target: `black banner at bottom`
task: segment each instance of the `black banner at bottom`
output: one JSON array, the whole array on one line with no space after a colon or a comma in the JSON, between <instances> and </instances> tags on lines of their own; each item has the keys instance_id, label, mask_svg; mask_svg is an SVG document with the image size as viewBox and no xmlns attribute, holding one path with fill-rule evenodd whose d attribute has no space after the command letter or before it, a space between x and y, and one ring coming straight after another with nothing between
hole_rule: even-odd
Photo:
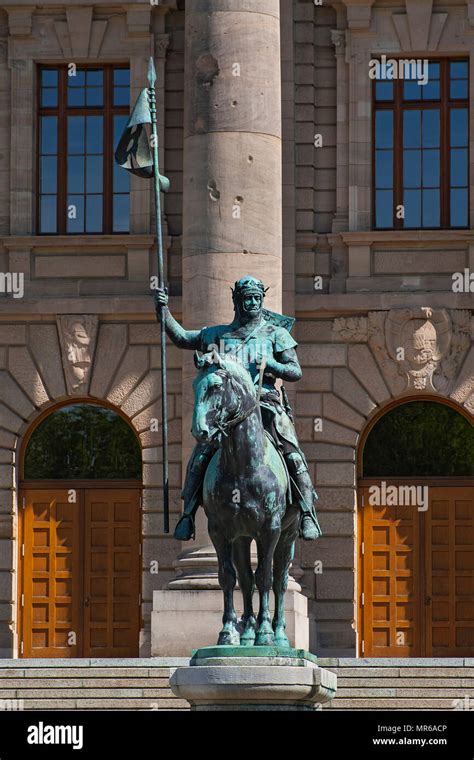
<instances>
[{"instance_id":1,"label":"black banner at bottom","mask_svg":"<svg viewBox=\"0 0 474 760\"><path fill-rule=\"evenodd\" d=\"M0 712L0 760L15 760L26 757L51 758L94 757L101 753L116 760L151 751L158 758L162 752L176 752L179 757L188 750L211 756L233 747L239 752L251 748L254 755L259 744L267 750L283 753L283 742L289 744L299 756L312 756L324 748L339 753L365 752L374 757L394 756L404 751L407 758L454 758L458 760L474 760L474 715L468 710L429 712L352 712L329 709L305 713L240 711L212 712L162 711L124 712L38 711Z\"/></svg>"}]
</instances>

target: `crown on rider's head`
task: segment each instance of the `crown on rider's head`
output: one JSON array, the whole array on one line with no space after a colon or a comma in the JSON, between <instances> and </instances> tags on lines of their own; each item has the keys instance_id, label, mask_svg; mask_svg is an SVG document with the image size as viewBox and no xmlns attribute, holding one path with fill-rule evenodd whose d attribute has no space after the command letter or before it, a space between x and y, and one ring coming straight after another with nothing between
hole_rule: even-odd
<instances>
[{"instance_id":1,"label":"crown on rider's head","mask_svg":"<svg viewBox=\"0 0 474 760\"><path fill-rule=\"evenodd\" d=\"M265 288L263 282L251 276L244 276L235 282L235 286L232 290L232 296L234 301L238 298L246 294L252 293L256 293L260 295L264 298L268 288Z\"/></svg>"}]
</instances>

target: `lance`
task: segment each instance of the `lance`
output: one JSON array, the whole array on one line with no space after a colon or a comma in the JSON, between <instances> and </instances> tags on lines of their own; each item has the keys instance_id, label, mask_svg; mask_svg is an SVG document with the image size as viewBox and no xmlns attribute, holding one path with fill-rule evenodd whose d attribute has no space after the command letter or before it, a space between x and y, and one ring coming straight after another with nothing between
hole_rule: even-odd
<instances>
[{"instance_id":1,"label":"lance","mask_svg":"<svg viewBox=\"0 0 474 760\"><path fill-rule=\"evenodd\" d=\"M158 264L158 284L161 289L165 288L164 277L163 246L161 220L161 196L162 178L159 171L158 139L156 105L156 94L155 90L156 74L153 58L150 57L148 72L150 113L151 117L151 128L152 138L151 142L153 163L153 177L156 217L157 256ZM166 337L164 313L162 305L160 318L161 346L161 381L162 403L162 440L163 462L163 495L164 517L164 532L169 534L169 484L168 461L168 425L167 392Z\"/></svg>"},{"instance_id":2,"label":"lance","mask_svg":"<svg viewBox=\"0 0 474 760\"><path fill-rule=\"evenodd\" d=\"M141 91L115 153L115 159L121 167L141 177L153 179L156 220L156 229L158 273L158 284L160 289L165 287L164 276L163 245L161 222L161 191L168 191L170 183L168 179L160 174L159 169L158 135L157 126L156 95L155 87L156 75L153 58L150 58L147 77L150 88ZM168 463L168 436L166 338L164 315L161 306L160 325L161 359L162 429L164 531L169 534L169 486ZM151 146L144 125L151 124Z\"/></svg>"}]
</instances>

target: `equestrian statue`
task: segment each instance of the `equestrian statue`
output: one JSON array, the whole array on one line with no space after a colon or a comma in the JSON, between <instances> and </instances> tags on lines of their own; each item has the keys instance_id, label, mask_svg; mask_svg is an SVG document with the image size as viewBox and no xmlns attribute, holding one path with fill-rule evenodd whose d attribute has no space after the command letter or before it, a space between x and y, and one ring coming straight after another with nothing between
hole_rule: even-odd
<instances>
[{"instance_id":1,"label":"equestrian statue","mask_svg":"<svg viewBox=\"0 0 474 760\"><path fill-rule=\"evenodd\" d=\"M198 372L193 384L195 399L192 432L197 442L188 464L183 491L184 510L174 532L174 538L184 541L194 538L196 510L202 505L208 518L208 532L218 554L219 580L224 596L223 626L218 639L218 645L267 645L290 646L285 631L284 600L296 537L311 541L322 535L314 504L317 498L303 453L299 445L285 388L277 389L275 381L296 382L302 375L295 348L297 344L290 333L294 320L263 308L266 290L262 281L246 275L236 282L233 290L234 318L230 324L205 327L200 330L185 330L170 313L166 288L155 290L157 318L163 320L167 334L176 346L195 351L195 362ZM232 604L237 575L244 599L244 614L239 624ZM251 540L256 541L258 565L254 576L250 559ZM258 619L254 616L252 599L256 583L261 604ZM269 593L273 586L276 611L272 622L269 610Z\"/></svg>"}]
</instances>

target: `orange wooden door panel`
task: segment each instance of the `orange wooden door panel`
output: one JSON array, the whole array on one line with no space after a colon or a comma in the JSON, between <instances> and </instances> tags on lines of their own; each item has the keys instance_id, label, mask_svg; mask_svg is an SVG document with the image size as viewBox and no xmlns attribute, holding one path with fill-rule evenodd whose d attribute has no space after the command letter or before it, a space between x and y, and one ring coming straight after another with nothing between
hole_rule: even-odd
<instances>
[{"instance_id":1,"label":"orange wooden door panel","mask_svg":"<svg viewBox=\"0 0 474 760\"><path fill-rule=\"evenodd\" d=\"M23 493L24 501L22 535L21 580L20 584L22 605L23 657L56 657L67 658L81 656L81 628L80 601L82 596L81 579L81 522L82 508L81 495L76 492L76 502L69 502L67 489L52 490L31 490Z\"/></svg>"},{"instance_id":2,"label":"orange wooden door panel","mask_svg":"<svg viewBox=\"0 0 474 760\"><path fill-rule=\"evenodd\" d=\"M361 639L364 643L363 655L367 657L462 657L474 655L474 486L433 486L428 489L429 509L422 511L413 506L373 506L369 504L369 484L359 488L359 590L360 596L359 615Z\"/></svg>"},{"instance_id":3,"label":"orange wooden door panel","mask_svg":"<svg viewBox=\"0 0 474 760\"><path fill-rule=\"evenodd\" d=\"M438 657L472 657L474 653L474 487L458 488L434 488L426 518L426 597L427 656Z\"/></svg>"},{"instance_id":4,"label":"orange wooden door panel","mask_svg":"<svg viewBox=\"0 0 474 760\"><path fill-rule=\"evenodd\" d=\"M69 491L66 487L61 489L29 489L21 492L25 503L20 524L21 541L19 587L21 601L20 614L20 633L24 657L62 658L79 657L132 657L138 655L140 612L140 488L70 489L75 495L75 502L69 502Z\"/></svg>"},{"instance_id":5,"label":"orange wooden door panel","mask_svg":"<svg viewBox=\"0 0 474 760\"><path fill-rule=\"evenodd\" d=\"M421 632L421 613L418 590L420 586L421 574L418 548L420 541L419 523L414 509L404 506L374 506L369 503L369 488L359 489L360 524L364 549L359 568L362 574L361 587L364 602L360 609L362 620L362 638L364 642L364 657L405 657L414 656L419 652Z\"/></svg>"},{"instance_id":6,"label":"orange wooden door panel","mask_svg":"<svg viewBox=\"0 0 474 760\"><path fill-rule=\"evenodd\" d=\"M140 572L139 548L139 489L120 489L112 490L88 489L85 493L85 553L84 586L85 601L84 612L84 641L85 657L138 657Z\"/></svg>"}]
</instances>

